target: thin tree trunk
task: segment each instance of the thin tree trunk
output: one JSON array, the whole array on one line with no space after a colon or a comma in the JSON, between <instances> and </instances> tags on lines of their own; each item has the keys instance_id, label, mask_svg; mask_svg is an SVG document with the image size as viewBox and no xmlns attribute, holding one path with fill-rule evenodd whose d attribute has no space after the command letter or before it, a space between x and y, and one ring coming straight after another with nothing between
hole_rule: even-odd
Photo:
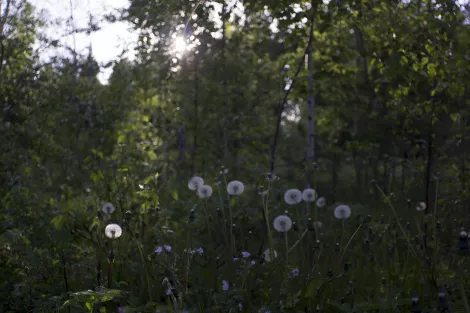
<instances>
[{"instance_id":1,"label":"thin tree trunk","mask_svg":"<svg viewBox=\"0 0 470 313\"><path fill-rule=\"evenodd\" d=\"M198 117L198 73L197 62L195 58L194 63L194 68L195 66L194 73L194 108L195 112L194 133L193 138L192 155L191 172L194 176L196 169L197 146L197 142L198 122L199 124Z\"/></svg>"},{"instance_id":2,"label":"thin tree trunk","mask_svg":"<svg viewBox=\"0 0 470 313\"><path fill-rule=\"evenodd\" d=\"M315 129L314 110L315 102L313 82L313 51L314 29L314 15L312 17L310 25L309 40L310 44L308 47L308 90L309 94L308 99L308 120L307 118L308 126L308 135L307 142L308 146L307 153L307 161L310 166L315 162ZM312 0L312 9L314 6L315 2L316 1Z\"/></svg>"},{"instance_id":3,"label":"thin tree trunk","mask_svg":"<svg viewBox=\"0 0 470 313\"><path fill-rule=\"evenodd\" d=\"M229 108L227 91L227 87L226 72L225 74L226 68L226 58L225 54L226 46L226 4L225 0L223 0L221 17L222 21L222 63L223 83L222 81L223 87L223 98L224 114L223 125L224 147L224 161L227 162L229 151L228 142L229 144L228 123L228 116Z\"/></svg>"}]
</instances>

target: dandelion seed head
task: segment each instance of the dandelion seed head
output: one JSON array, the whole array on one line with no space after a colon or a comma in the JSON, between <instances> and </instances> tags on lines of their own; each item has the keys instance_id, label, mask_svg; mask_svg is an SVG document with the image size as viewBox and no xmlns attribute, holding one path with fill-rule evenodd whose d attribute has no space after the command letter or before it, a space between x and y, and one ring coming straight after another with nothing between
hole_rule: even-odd
<instances>
[{"instance_id":1,"label":"dandelion seed head","mask_svg":"<svg viewBox=\"0 0 470 313\"><path fill-rule=\"evenodd\" d=\"M290 189L286 191L284 195L284 199L287 204L292 205L300 203L302 200L302 193L300 190L296 189Z\"/></svg>"},{"instance_id":2,"label":"dandelion seed head","mask_svg":"<svg viewBox=\"0 0 470 313\"><path fill-rule=\"evenodd\" d=\"M351 210L349 206L345 205L340 205L336 207L334 211L334 216L338 219L347 219L349 218L351 214Z\"/></svg>"},{"instance_id":3,"label":"dandelion seed head","mask_svg":"<svg viewBox=\"0 0 470 313\"><path fill-rule=\"evenodd\" d=\"M102 207L102 210L105 214L110 215L115 211L115 206L114 208L113 204L109 203L104 203Z\"/></svg>"},{"instance_id":4,"label":"dandelion seed head","mask_svg":"<svg viewBox=\"0 0 470 313\"><path fill-rule=\"evenodd\" d=\"M231 195L233 195L238 196L242 194L244 190L244 185L242 182L235 180L236 181L231 181L227 186L227 192Z\"/></svg>"},{"instance_id":5,"label":"dandelion seed head","mask_svg":"<svg viewBox=\"0 0 470 313\"><path fill-rule=\"evenodd\" d=\"M326 199L323 197L319 197L321 198L318 198L316 202L316 206L319 208L323 208L326 204Z\"/></svg>"},{"instance_id":6,"label":"dandelion seed head","mask_svg":"<svg viewBox=\"0 0 470 313\"><path fill-rule=\"evenodd\" d=\"M276 231L281 232L286 232L290 230L292 226L292 219L285 215L283 215L276 217L274 220L273 225Z\"/></svg>"},{"instance_id":7,"label":"dandelion seed head","mask_svg":"<svg viewBox=\"0 0 470 313\"><path fill-rule=\"evenodd\" d=\"M425 211L427 206L425 202L421 202L417 205L416 209L418 212L422 212Z\"/></svg>"},{"instance_id":8,"label":"dandelion seed head","mask_svg":"<svg viewBox=\"0 0 470 313\"><path fill-rule=\"evenodd\" d=\"M266 262L270 262L272 261L271 258L271 253L270 249L268 249L264 251L264 259ZM275 250L273 250L273 254L272 252L273 258L277 258L277 251Z\"/></svg>"},{"instance_id":9,"label":"dandelion seed head","mask_svg":"<svg viewBox=\"0 0 470 313\"><path fill-rule=\"evenodd\" d=\"M191 178L188 183L188 187L189 189L194 191L198 190L198 188L204 185L204 181L201 177L197 176L195 176Z\"/></svg>"},{"instance_id":10,"label":"dandelion seed head","mask_svg":"<svg viewBox=\"0 0 470 313\"><path fill-rule=\"evenodd\" d=\"M198 195L201 199L205 199L209 198L212 194L213 192L212 188L208 185L201 185L197 190Z\"/></svg>"},{"instance_id":11,"label":"dandelion seed head","mask_svg":"<svg viewBox=\"0 0 470 313\"><path fill-rule=\"evenodd\" d=\"M108 224L105 229L105 234L108 238L113 239L115 239L119 238L122 234L122 228L117 224Z\"/></svg>"},{"instance_id":12,"label":"dandelion seed head","mask_svg":"<svg viewBox=\"0 0 470 313\"><path fill-rule=\"evenodd\" d=\"M310 188L306 188L302 193L302 197L303 201L308 202L312 202L316 200L317 196L315 190Z\"/></svg>"}]
</instances>

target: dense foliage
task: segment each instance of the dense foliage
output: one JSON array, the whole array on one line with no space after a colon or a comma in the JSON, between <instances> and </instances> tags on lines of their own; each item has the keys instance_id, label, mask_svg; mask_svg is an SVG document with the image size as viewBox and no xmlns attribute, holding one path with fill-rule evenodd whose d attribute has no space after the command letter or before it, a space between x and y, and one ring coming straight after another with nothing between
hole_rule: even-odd
<instances>
[{"instance_id":1,"label":"dense foliage","mask_svg":"<svg viewBox=\"0 0 470 313\"><path fill-rule=\"evenodd\" d=\"M100 67L91 54L81 55L75 51L43 62L34 46L36 39L44 45L58 45L38 32L44 24L27 0L0 0L0 98L3 108L0 124L0 312L416 312L429 311L470 313L469 215L470 123L470 33L468 8L453 0L342 0L320 1L267 0L247 1L131 0L127 9L107 19L128 21L139 35L135 60L117 59L107 85L97 79Z\"/></svg>"}]
</instances>

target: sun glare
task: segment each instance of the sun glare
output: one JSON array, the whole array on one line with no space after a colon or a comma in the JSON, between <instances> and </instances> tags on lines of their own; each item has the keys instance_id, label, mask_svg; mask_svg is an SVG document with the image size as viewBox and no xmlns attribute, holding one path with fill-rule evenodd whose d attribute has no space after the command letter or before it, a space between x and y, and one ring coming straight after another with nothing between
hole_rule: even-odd
<instances>
[{"instance_id":1,"label":"sun glare","mask_svg":"<svg viewBox=\"0 0 470 313\"><path fill-rule=\"evenodd\" d=\"M184 52L187 48L187 45L183 37L177 37L175 40L174 45L176 52L180 53Z\"/></svg>"}]
</instances>

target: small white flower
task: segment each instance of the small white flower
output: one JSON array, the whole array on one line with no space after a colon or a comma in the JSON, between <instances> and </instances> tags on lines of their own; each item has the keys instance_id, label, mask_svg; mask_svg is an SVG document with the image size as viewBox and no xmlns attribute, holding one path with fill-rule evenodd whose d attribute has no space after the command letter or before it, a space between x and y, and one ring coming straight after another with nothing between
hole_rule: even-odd
<instances>
[{"instance_id":1,"label":"small white flower","mask_svg":"<svg viewBox=\"0 0 470 313\"><path fill-rule=\"evenodd\" d=\"M110 224L106 226L105 230L105 234L108 238L112 239L116 239L120 237L122 234L122 228L117 224Z\"/></svg>"},{"instance_id":2,"label":"small white flower","mask_svg":"<svg viewBox=\"0 0 470 313\"><path fill-rule=\"evenodd\" d=\"M317 197L316 193L314 189L308 188L309 189L305 189L302 193L302 197L303 201L307 202L311 202L315 201Z\"/></svg>"},{"instance_id":3,"label":"small white flower","mask_svg":"<svg viewBox=\"0 0 470 313\"><path fill-rule=\"evenodd\" d=\"M349 206L345 205L340 205L335 208L334 215L337 219L345 219L349 218L351 214L351 210Z\"/></svg>"},{"instance_id":4,"label":"small white flower","mask_svg":"<svg viewBox=\"0 0 470 313\"><path fill-rule=\"evenodd\" d=\"M209 198L212 194L213 190L212 189L209 185L201 185L197 190L198 195L201 199L205 199Z\"/></svg>"},{"instance_id":5,"label":"small white flower","mask_svg":"<svg viewBox=\"0 0 470 313\"><path fill-rule=\"evenodd\" d=\"M318 221L316 221L313 223L313 227L316 229L320 229L322 226L322 222Z\"/></svg>"},{"instance_id":6,"label":"small white flower","mask_svg":"<svg viewBox=\"0 0 470 313\"><path fill-rule=\"evenodd\" d=\"M326 201L324 197L320 197L316 202L316 206L319 208L323 208L326 204Z\"/></svg>"},{"instance_id":7,"label":"small white flower","mask_svg":"<svg viewBox=\"0 0 470 313\"><path fill-rule=\"evenodd\" d=\"M283 215L276 217L274 220L273 225L276 231L281 232L286 232L290 230L292 226L292 219L285 215Z\"/></svg>"},{"instance_id":8,"label":"small white flower","mask_svg":"<svg viewBox=\"0 0 470 313\"><path fill-rule=\"evenodd\" d=\"M264 251L264 258L266 262L270 262L271 260L271 253L270 249L268 249ZM272 254L274 258L277 258L277 251L275 250L274 249Z\"/></svg>"},{"instance_id":9,"label":"small white flower","mask_svg":"<svg viewBox=\"0 0 470 313\"><path fill-rule=\"evenodd\" d=\"M102 211L106 214L110 215L111 214L115 211L115 206L114 208L113 204L109 203L104 203L102 207Z\"/></svg>"},{"instance_id":10,"label":"small white flower","mask_svg":"<svg viewBox=\"0 0 470 313\"><path fill-rule=\"evenodd\" d=\"M460 237L463 239L468 238L468 235L466 231L462 230L460 233Z\"/></svg>"},{"instance_id":11,"label":"small white flower","mask_svg":"<svg viewBox=\"0 0 470 313\"><path fill-rule=\"evenodd\" d=\"M195 176L191 178L188 183L188 187L189 189L194 191L198 190L198 188L204 185L204 181L201 177L197 176Z\"/></svg>"},{"instance_id":12,"label":"small white flower","mask_svg":"<svg viewBox=\"0 0 470 313\"><path fill-rule=\"evenodd\" d=\"M244 185L242 182L238 181L234 180L236 181L231 181L227 186L227 191L230 195L234 195L238 196L242 194L244 190Z\"/></svg>"},{"instance_id":13,"label":"small white flower","mask_svg":"<svg viewBox=\"0 0 470 313\"><path fill-rule=\"evenodd\" d=\"M425 202L422 202L418 203L418 204L416 208L417 211L421 212L425 211L427 206Z\"/></svg>"},{"instance_id":14,"label":"small white flower","mask_svg":"<svg viewBox=\"0 0 470 313\"><path fill-rule=\"evenodd\" d=\"M302 200L302 193L300 190L296 189L290 189L286 191L284 195L284 199L287 204L292 205L300 203Z\"/></svg>"}]
</instances>

